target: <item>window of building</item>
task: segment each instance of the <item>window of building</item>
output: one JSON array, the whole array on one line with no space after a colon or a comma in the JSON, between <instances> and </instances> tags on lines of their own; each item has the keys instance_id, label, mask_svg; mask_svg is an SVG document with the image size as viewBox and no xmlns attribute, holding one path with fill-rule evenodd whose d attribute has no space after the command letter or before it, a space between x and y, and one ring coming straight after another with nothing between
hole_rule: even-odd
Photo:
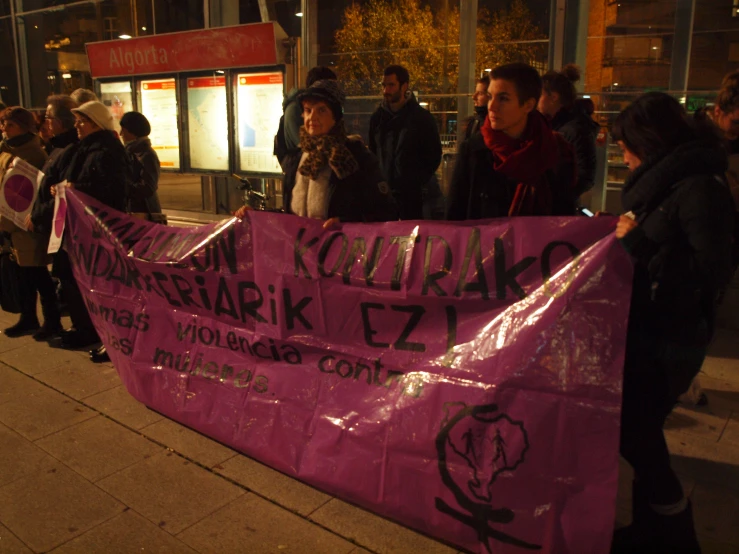
<instances>
[{"instance_id":1,"label":"window of building","mask_svg":"<svg viewBox=\"0 0 739 554\"><path fill-rule=\"evenodd\" d=\"M732 17L735 6L735 0L714 0L710 2L696 1L690 63L689 80L689 90L694 91L710 91L718 89L724 76L728 73L739 68L739 18Z\"/></svg>"},{"instance_id":2,"label":"window of building","mask_svg":"<svg viewBox=\"0 0 739 554\"><path fill-rule=\"evenodd\" d=\"M113 17L103 17L104 27L104 39L109 40L118 39L117 18Z\"/></svg>"}]
</instances>

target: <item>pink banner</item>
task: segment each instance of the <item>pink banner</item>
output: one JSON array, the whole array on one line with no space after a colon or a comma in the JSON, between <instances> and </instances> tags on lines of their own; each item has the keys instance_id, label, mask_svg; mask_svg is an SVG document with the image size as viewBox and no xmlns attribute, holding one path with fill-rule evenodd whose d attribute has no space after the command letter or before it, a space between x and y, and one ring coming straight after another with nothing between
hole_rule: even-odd
<instances>
[{"instance_id":1,"label":"pink banner","mask_svg":"<svg viewBox=\"0 0 739 554\"><path fill-rule=\"evenodd\" d=\"M282 214L252 212L242 221L231 219L194 229L164 227L118 213L70 190L66 246L94 322L127 389L137 399L160 412L281 471L357 505L474 552L517 553L527 551L594 554L608 552L615 516L621 386L632 264L613 236L614 218L520 218L458 224L411 222L349 224L323 231L321 222Z\"/></svg>"}]
</instances>

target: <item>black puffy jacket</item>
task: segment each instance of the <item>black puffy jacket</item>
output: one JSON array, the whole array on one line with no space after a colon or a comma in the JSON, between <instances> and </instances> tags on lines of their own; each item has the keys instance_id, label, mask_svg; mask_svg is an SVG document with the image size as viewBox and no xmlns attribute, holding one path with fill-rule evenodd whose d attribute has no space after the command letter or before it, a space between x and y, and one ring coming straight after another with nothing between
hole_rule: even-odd
<instances>
[{"instance_id":1,"label":"black puffy jacket","mask_svg":"<svg viewBox=\"0 0 739 554\"><path fill-rule=\"evenodd\" d=\"M622 243L636 260L627 345L627 372L632 365L629 360L635 360L638 365L666 373L673 398L682 393L700 368L713 325L716 297L732 276L731 254L734 210L729 190L723 178L727 164L725 152L717 145L696 141L684 144L658 159L645 161L626 180L623 195L623 208L635 215L638 226L622 239Z\"/></svg>"},{"instance_id":2,"label":"black puffy jacket","mask_svg":"<svg viewBox=\"0 0 739 554\"><path fill-rule=\"evenodd\" d=\"M576 198L591 189L594 185L596 169L596 138L600 127L578 103L570 110L561 109L551 121L552 129L560 133L573 147L575 154L577 170L577 181L574 192Z\"/></svg>"}]
</instances>

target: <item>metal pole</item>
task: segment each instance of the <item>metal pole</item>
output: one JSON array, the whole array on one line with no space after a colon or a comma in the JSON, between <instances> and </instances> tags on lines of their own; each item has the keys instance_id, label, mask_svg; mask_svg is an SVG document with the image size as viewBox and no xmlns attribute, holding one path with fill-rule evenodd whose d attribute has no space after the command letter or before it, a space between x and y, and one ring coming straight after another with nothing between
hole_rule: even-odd
<instances>
[{"instance_id":1,"label":"metal pole","mask_svg":"<svg viewBox=\"0 0 739 554\"><path fill-rule=\"evenodd\" d=\"M459 144L464 138L464 127L461 122L473 113L473 109L471 96L475 88L476 73L475 69L476 63L476 35L478 0L460 0L459 73L458 87L457 138Z\"/></svg>"},{"instance_id":2,"label":"metal pole","mask_svg":"<svg viewBox=\"0 0 739 554\"><path fill-rule=\"evenodd\" d=\"M48 13L62 11L72 8L92 4L100 4L105 0L81 0L79 1L56 6L25 11L19 11L14 14L18 17L43 13ZM20 0L16 0L20 4Z\"/></svg>"},{"instance_id":3,"label":"metal pole","mask_svg":"<svg viewBox=\"0 0 739 554\"><path fill-rule=\"evenodd\" d=\"M132 10L133 28L133 37L139 37L138 14L138 0L132 0L132 6L133 12Z\"/></svg>"},{"instance_id":4,"label":"metal pole","mask_svg":"<svg viewBox=\"0 0 739 554\"><path fill-rule=\"evenodd\" d=\"M17 23L15 13L15 0L10 1L11 22L15 54L18 95L18 102L22 105L26 103L23 100L23 91L21 74L20 55L20 51L18 41Z\"/></svg>"},{"instance_id":5,"label":"metal pole","mask_svg":"<svg viewBox=\"0 0 739 554\"><path fill-rule=\"evenodd\" d=\"M692 45L692 39L695 11L695 0L677 0L676 6L675 25L675 31L671 61L669 87L670 91L686 91L688 87L689 68Z\"/></svg>"},{"instance_id":6,"label":"metal pole","mask_svg":"<svg viewBox=\"0 0 739 554\"><path fill-rule=\"evenodd\" d=\"M564 50L565 18L566 0L552 0L551 5L550 34L549 46L548 67L549 70L559 70L563 66Z\"/></svg>"},{"instance_id":7,"label":"metal pole","mask_svg":"<svg viewBox=\"0 0 739 554\"><path fill-rule=\"evenodd\" d=\"M156 35L156 27L155 0L151 0L152 18L152 34Z\"/></svg>"}]
</instances>

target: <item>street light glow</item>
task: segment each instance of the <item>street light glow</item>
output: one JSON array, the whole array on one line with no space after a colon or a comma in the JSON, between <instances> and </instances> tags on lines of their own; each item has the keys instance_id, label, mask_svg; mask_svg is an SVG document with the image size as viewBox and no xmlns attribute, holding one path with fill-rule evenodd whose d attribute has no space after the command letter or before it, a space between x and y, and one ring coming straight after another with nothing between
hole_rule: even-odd
<instances>
[{"instance_id":1,"label":"street light glow","mask_svg":"<svg viewBox=\"0 0 739 554\"><path fill-rule=\"evenodd\" d=\"M130 39L132 38L131 35L125 34L119 35L119 38L122 39Z\"/></svg>"}]
</instances>

